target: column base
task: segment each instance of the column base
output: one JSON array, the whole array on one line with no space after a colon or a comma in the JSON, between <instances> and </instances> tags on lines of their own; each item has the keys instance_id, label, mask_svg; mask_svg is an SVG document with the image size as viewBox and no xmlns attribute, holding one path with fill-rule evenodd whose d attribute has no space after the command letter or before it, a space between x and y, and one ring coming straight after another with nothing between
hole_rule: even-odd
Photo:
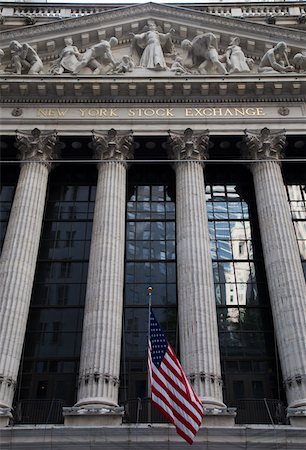
<instances>
[{"instance_id":1,"label":"column base","mask_svg":"<svg viewBox=\"0 0 306 450\"><path fill-rule=\"evenodd\" d=\"M304 407L294 408L287 408L287 418L289 419L290 425L294 426L295 427L301 427L306 428L306 406L302 406Z\"/></svg>"},{"instance_id":2,"label":"column base","mask_svg":"<svg viewBox=\"0 0 306 450\"><path fill-rule=\"evenodd\" d=\"M95 406L91 407L90 406L86 407L64 407L63 410L64 421L64 425L69 426L118 426L122 424L122 417L125 410L121 407L101 407Z\"/></svg>"},{"instance_id":3,"label":"column base","mask_svg":"<svg viewBox=\"0 0 306 450\"><path fill-rule=\"evenodd\" d=\"M8 426L11 418L12 418L11 408L0 407L0 428L2 428Z\"/></svg>"},{"instance_id":4,"label":"column base","mask_svg":"<svg viewBox=\"0 0 306 450\"><path fill-rule=\"evenodd\" d=\"M221 427L231 427L235 425L236 408L218 407L204 407L204 415L202 423L202 427L220 426Z\"/></svg>"}]
</instances>

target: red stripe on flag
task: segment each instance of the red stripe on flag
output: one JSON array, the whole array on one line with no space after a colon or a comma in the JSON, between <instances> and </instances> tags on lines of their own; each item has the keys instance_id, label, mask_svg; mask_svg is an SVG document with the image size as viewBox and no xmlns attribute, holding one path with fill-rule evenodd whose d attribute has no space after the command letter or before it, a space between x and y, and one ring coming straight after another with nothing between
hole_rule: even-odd
<instances>
[{"instance_id":1,"label":"red stripe on flag","mask_svg":"<svg viewBox=\"0 0 306 450\"><path fill-rule=\"evenodd\" d=\"M201 423L203 416L203 407L201 402L194 392L188 380L185 375L181 366L158 323L153 313L150 314L150 336L148 362L150 375L152 399L152 402L156 407L176 428L177 433L185 439L191 445Z\"/></svg>"}]
</instances>

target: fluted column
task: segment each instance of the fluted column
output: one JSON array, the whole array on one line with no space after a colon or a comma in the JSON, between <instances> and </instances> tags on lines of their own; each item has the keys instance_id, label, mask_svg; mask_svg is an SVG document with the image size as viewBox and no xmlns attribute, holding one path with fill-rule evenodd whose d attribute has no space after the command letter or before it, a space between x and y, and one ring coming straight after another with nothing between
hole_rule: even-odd
<instances>
[{"instance_id":1,"label":"fluted column","mask_svg":"<svg viewBox=\"0 0 306 450\"><path fill-rule=\"evenodd\" d=\"M51 168L50 161L54 156L54 149L57 137L55 132L40 132L37 128L29 132L17 132L17 146L19 150L18 158L23 161L8 225L0 262L0 399L0 408L10 408L12 404L20 362L26 327L41 231L49 169Z\"/></svg>"},{"instance_id":2,"label":"fluted column","mask_svg":"<svg viewBox=\"0 0 306 450\"><path fill-rule=\"evenodd\" d=\"M207 133L195 135L190 128L181 134L170 133L171 159L182 161L175 164L176 174L176 213L178 296L179 323L180 329L180 353L182 365L186 374L193 383L193 387L205 406L224 406L222 399L222 386L217 321L212 264L205 195L205 188L203 170L203 162L208 156L208 144L209 138Z\"/></svg>"},{"instance_id":3,"label":"fluted column","mask_svg":"<svg viewBox=\"0 0 306 450\"><path fill-rule=\"evenodd\" d=\"M112 408L118 406L118 396L122 327L124 272L125 227L126 181L126 160L132 157L132 137L128 135L120 135L112 128L106 136L94 132L93 141L95 148L96 158L104 161L98 165L99 172L96 197L87 286L80 367L78 399L77 406L85 408L90 406Z\"/></svg>"},{"instance_id":4,"label":"fluted column","mask_svg":"<svg viewBox=\"0 0 306 450\"><path fill-rule=\"evenodd\" d=\"M299 251L294 230L285 188L282 177L280 162L285 141L285 131L272 132L265 128L260 131L245 131L248 157L259 161L250 165L253 174L260 230L275 330L283 376L289 407L294 408L302 407L306 411L306 288Z\"/></svg>"}]
</instances>

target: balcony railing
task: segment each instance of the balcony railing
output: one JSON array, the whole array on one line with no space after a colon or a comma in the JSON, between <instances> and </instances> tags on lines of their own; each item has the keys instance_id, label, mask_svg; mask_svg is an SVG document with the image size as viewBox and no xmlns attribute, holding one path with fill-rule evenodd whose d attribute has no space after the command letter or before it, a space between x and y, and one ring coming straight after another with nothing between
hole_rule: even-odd
<instances>
[{"instance_id":1,"label":"balcony railing","mask_svg":"<svg viewBox=\"0 0 306 450\"><path fill-rule=\"evenodd\" d=\"M274 425L285 424L287 423L286 418L286 411L284 405L280 400L274 399L267 399L242 399L235 401L234 405L237 409L236 424L270 424Z\"/></svg>"},{"instance_id":2,"label":"balcony railing","mask_svg":"<svg viewBox=\"0 0 306 450\"><path fill-rule=\"evenodd\" d=\"M14 409L14 422L17 424L61 424L64 422L62 413L62 409L65 404L64 400L60 399L28 399L26 400L20 400L17 404Z\"/></svg>"},{"instance_id":3,"label":"balcony railing","mask_svg":"<svg viewBox=\"0 0 306 450\"><path fill-rule=\"evenodd\" d=\"M244 399L236 401L232 406L237 408L236 424L270 424L275 425L282 424L286 424L286 418L285 407L281 401L273 399ZM165 423L167 421L155 407L151 405L151 400L148 398L137 398L124 402L124 407L125 411L124 420L125 423Z\"/></svg>"},{"instance_id":4,"label":"balcony railing","mask_svg":"<svg viewBox=\"0 0 306 450\"><path fill-rule=\"evenodd\" d=\"M265 424L278 425L287 423L285 407L280 400L272 399L241 399L230 405L237 408L236 424ZM65 403L62 399L46 399L42 400L36 399L20 400L14 410L14 422L17 424L62 424L63 420L62 409ZM167 423L167 421L163 416L151 403L151 399L147 398L134 398L123 403L125 413L123 419L124 423Z\"/></svg>"}]
</instances>

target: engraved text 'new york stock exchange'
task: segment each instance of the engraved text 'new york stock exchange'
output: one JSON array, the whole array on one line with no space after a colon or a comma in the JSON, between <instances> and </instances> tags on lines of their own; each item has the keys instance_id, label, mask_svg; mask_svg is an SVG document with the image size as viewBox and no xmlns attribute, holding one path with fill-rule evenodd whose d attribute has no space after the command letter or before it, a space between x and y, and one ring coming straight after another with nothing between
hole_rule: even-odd
<instances>
[{"instance_id":1,"label":"engraved text 'new york stock exchange'","mask_svg":"<svg viewBox=\"0 0 306 450\"><path fill-rule=\"evenodd\" d=\"M177 117L194 118L206 118L223 117L225 118L236 117L265 116L266 114L263 107L236 107L232 108L220 107L198 107L176 108L149 108L145 107L129 108L115 108L93 107L91 108L41 108L37 109L37 115L41 118L72 118L76 117L85 118L99 118L104 119L123 118L130 118L134 119L141 118L173 118Z\"/></svg>"}]
</instances>

